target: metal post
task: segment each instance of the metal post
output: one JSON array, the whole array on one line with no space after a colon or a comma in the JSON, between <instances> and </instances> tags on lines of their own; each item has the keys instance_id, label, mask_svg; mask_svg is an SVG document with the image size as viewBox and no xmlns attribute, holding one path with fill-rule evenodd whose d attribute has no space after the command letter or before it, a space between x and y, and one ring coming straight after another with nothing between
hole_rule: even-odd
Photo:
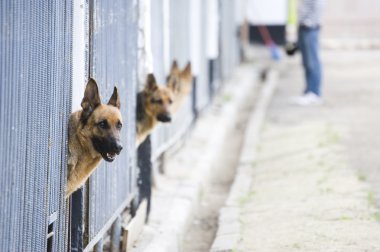
<instances>
[{"instance_id":1,"label":"metal post","mask_svg":"<svg viewBox=\"0 0 380 252\"><path fill-rule=\"evenodd\" d=\"M139 190L139 204L144 200L142 199L147 199L147 213L146 222L148 219L151 205L151 201L152 173L151 150L151 141L149 135L144 142L139 146L138 151L138 167L139 169L138 182L137 182Z\"/></svg>"},{"instance_id":2,"label":"metal post","mask_svg":"<svg viewBox=\"0 0 380 252\"><path fill-rule=\"evenodd\" d=\"M194 76L193 79L192 97L192 108L194 116L193 122L194 120L195 122L198 116L197 99L197 77Z\"/></svg>"},{"instance_id":3,"label":"metal post","mask_svg":"<svg viewBox=\"0 0 380 252\"><path fill-rule=\"evenodd\" d=\"M111 252L119 252L120 250L120 246L121 228L121 220L120 215L115 221L112 226L111 235Z\"/></svg>"},{"instance_id":4,"label":"metal post","mask_svg":"<svg viewBox=\"0 0 380 252\"><path fill-rule=\"evenodd\" d=\"M211 59L209 59L208 61L208 65L209 83L209 99L211 102L214 96L215 90L215 79L214 81L215 75L215 71L214 67L215 60Z\"/></svg>"},{"instance_id":5,"label":"metal post","mask_svg":"<svg viewBox=\"0 0 380 252\"><path fill-rule=\"evenodd\" d=\"M83 250L83 231L84 233L83 227L84 205L84 199L83 201L84 191L82 187L72 194L71 199L71 250L69 251L82 252Z\"/></svg>"}]
</instances>

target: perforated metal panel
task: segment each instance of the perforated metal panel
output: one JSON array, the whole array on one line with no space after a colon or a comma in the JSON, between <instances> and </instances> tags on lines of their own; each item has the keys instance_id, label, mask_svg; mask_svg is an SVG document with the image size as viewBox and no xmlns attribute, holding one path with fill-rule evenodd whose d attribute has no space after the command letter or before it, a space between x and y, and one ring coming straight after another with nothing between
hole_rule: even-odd
<instances>
[{"instance_id":1,"label":"perforated metal panel","mask_svg":"<svg viewBox=\"0 0 380 252\"><path fill-rule=\"evenodd\" d=\"M168 15L170 26L170 50L169 52L171 60L176 59L182 69L188 61L192 61L195 80L195 104L192 103L191 97L184 103L180 111L177 112L172 123L168 125L164 124L159 125L152 135L152 160L156 159L161 154L182 135L188 130L194 118L193 109L193 105L199 111L203 110L210 102L215 90L219 88L221 82L220 77L224 79L229 78L234 68L238 63L238 47L237 28L235 22L234 10L235 4L233 1L225 0L219 0L217 4L217 9L219 16L215 16L219 20L214 20L220 27L220 41L215 46L219 52L219 57L210 59L207 54L208 24L208 9L209 5L207 1L195 0L192 2L188 0L170 0L170 9L169 13L163 13L162 8L163 0L152 1L151 11L152 13L152 40L153 62L156 62L154 69L155 73L160 81L163 75L162 71L164 59L165 58L162 40L162 34L164 34L163 19L162 15ZM196 12L194 16L190 14L191 11Z\"/></svg>"},{"instance_id":2,"label":"perforated metal panel","mask_svg":"<svg viewBox=\"0 0 380 252\"><path fill-rule=\"evenodd\" d=\"M113 0L114 1L96 0L90 2L91 27L90 54L90 74L98 83L103 102L107 102L111 95L115 84L118 88L121 101L121 110L123 118L123 126L121 139L124 147L121 153L114 162L110 163L103 161L91 177L89 185L89 192L88 237L91 242L106 225L110 225L112 221L126 206L136 186L135 151L135 115L137 71L137 1Z\"/></svg>"},{"instance_id":3,"label":"perforated metal panel","mask_svg":"<svg viewBox=\"0 0 380 252\"><path fill-rule=\"evenodd\" d=\"M207 22L207 1L201 1L200 12L200 19L201 17L200 27L198 27L200 43L201 47L200 48L200 69L198 74L196 77L196 106L198 110L204 109L210 101L210 91L209 74L207 52Z\"/></svg>"},{"instance_id":4,"label":"perforated metal panel","mask_svg":"<svg viewBox=\"0 0 380 252\"><path fill-rule=\"evenodd\" d=\"M67 121L70 110L71 68L71 1L33 1L0 1L0 166L0 203L2 207L0 213L0 251L47 251L47 236L49 220L52 224L52 229L57 235L52 237L51 248L55 251L66 251L65 207L63 199L66 174Z\"/></svg>"},{"instance_id":5,"label":"perforated metal panel","mask_svg":"<svg viewBox=\"0 0 380 252\"><path fill-rule=\"evenodd\" d=\"M46 251L49 244L51 251L67 251L67 239L68 229L65 224L65 203L63 199L67 165L67 125L71 102L72 70L72 1L20 1L2 0L0 4L0 206L0 251ZM88 61L88 75L95 78L98 83L103 102L109 99L115 84L120 92L124 125L122 132L123 151L112 164L103 162L89 180L89 195L84 222L85 226L85 241L95 244L128 203L136 189L135 108L136 103L138 0L89 0L90 10L86 10L86 19L90 17L90 37ZM156 75L160 83L164 83L169 70L163 63L166 58L177 59L182 68L191 58L191 0L169 0L170 13L165 13L163 5L166 0L152 0L152 46ZM228 77L237 62L237 51L233 11L233 1L220 0L221 12L221 52L220 59L223 76ZM171 144L188 130L193 120L192 101L190 95L170 126L161 126L152 137L152 157L157 157ZM209 103L210 96L208 60L205 46L199 50L200 70L197 74L196 108L202 109ZM200 1L200 24L205 22L207 14L207 1ZM169 18L169 48L165 48L165 42L163 27L165 18ZM195 30L200 33L200 45L206 45L206 25L201 25ZM48 243L46 237L49 230L54 232L53 238Z\"/></svg>"},{"instance_id":6,"label":"perforated metal panel","mask_svg":"<svg viewBox=\"0 0 380 252\"><path fill-rule=\"evenodd\" d=\"M190 40L189 38L190 34L189 13L190 5L190 1L186 0L170 0L170 57L177 60L180 65L183 66L190 60L190 46L189 44Z\"/></svg>"},{"instance_id":7,"label":"perforated metal panel","mask_svg":"<svg viewBox=\"0 0 380 252\"><path fill-rule=\"evenodd\" d=\"M164 13L163 8L164 1L159 0L157 1L152 1L151 10L151 23L152 29L151 40L155 75L159 76L158 81L164 81L159 83L165 84L166 75L169 75L169 70L165 71L163 62L165 61L165 53L169 54L170 64L176 59L181 69L184 68L187 62L191 61L190 52L190 18L189 13L190 1L186 0L169 0L169 13ZM173 121L169 124L160 124L155 130L152 135L152 159L154 160L160 155L182 135L189 129L194 117L192 106L191 94L184 103L179 111L173 117ZM164 18L168 18L169 22L169 38L170 52L165 52L164 47Z\"/></svg>"},{"instance_id":8,"label":"perforated metal panel","mask_svg":"<svg viewBox=\"0 0 380 252\"><path fill-rule=\"evenodd\" d=\"M235 22L235 4L233 1L225 0L220 0L221 29L221 64L222 76L225 80L231 76L233 70L239 61L239 57L238 34L237 26Z\"/></svg>"},{"instance_id":9,"label":"perforated metal panel","mask_svg":"<svg viewBox=\"0 0 380 252\"><path fill-rule=\"evenodd\" d=\"M152 0L151 3L151 23L150 21L151 29L151 47L153 62L153 68L156 79L159 84L165 84L167 75L168 73L166 68L165 70L165 56L164 45L165 41L164 34L164 18L165 12L164 14L163 0Z\"/></svg>"}]
</instances>

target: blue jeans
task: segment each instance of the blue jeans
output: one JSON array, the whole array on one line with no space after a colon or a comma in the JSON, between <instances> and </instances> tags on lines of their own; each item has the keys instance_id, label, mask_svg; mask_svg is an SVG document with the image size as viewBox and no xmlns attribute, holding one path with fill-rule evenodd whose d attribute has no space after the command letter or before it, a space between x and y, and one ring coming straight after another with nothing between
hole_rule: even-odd
<instances>
[{"instance_id":1,"label":"blue jeans","mask_svg":"<svg viewBox=\"0 0 380 252\"><path fill-rule=\"evenodd\" d=\"M298 45L302 56L302 61L305 73L306 83L307 84L304 93L312 92L321 97L321 89L322 69L319 54L319 38L320 28L311 28L300 26L299 31Z\"/></svg>"}]
</instances>

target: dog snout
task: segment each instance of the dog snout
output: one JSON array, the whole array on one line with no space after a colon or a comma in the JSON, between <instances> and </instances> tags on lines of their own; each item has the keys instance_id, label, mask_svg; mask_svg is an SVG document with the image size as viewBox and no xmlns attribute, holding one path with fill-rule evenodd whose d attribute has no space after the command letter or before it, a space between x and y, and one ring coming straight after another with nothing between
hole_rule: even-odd
<instances>
[{"instance_id":1,"label":"dog snout","mask_svg":"<svg viewBox=\"0 0 380 252\"><path fill-rule=\"evenodd\" d=\"M123 148L122 144L118 141L116 142L115 143L115 147L114 145L115 152L119 155L121 151Z\"/></svg>"},{"instance_id":2,"label":"dog snout","mask_svg":"<svg viewBox=\"0 0 380 252\"><path fill-rule=\"evenodd\" d=\"M171 115L166 113L164 114L160 114L157 116L157 120L163 122L171 122Z\"/></svg>"}]
</instances>

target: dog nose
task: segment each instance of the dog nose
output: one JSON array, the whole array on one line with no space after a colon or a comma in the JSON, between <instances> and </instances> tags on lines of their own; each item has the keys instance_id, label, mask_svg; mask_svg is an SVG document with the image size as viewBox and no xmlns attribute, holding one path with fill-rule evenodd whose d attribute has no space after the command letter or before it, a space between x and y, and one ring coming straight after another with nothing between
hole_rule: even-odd
<instances>
[{"instance_id":1,"label":"dog nose","mask_svg":"<svg viewBox=\"0 0 380 252\"><path fill-rule=\"evenodd\" d=\"M171 117L170 116L166 116L163 121L164 122L171 122Z\"/></svg>"},{"instance_id":2,"label":"dog nose","mask_svg":"<svg viewBox=\"0 0 380 252\"><path fill-rule=\"evenodd\" d=\"M171 118L170 114L160 114L157 116L157 120L163 122L171 122Z\"/></svg>"},{"instance_id":3,"label":"dog nose","mask_svg":"<svg viewBox=\"0 0 380 252\"><path fill-rule=\"evenodd\" d=\"M123 147L120 143L116 143L116 147L115 145L117 154L121 154L120 153L123 148Z\"/></svg>"}]
</instances>

